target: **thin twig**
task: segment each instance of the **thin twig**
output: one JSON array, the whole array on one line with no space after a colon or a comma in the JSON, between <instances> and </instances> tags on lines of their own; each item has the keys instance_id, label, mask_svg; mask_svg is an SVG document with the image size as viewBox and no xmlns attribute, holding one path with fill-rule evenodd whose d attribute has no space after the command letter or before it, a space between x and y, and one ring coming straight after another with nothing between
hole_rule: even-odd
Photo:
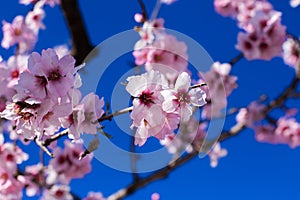
<instances>
[{"instance_id":1,"label":"thin twig","mask_svg":"<svg viewBox=\"0 0 300 200\"><path fill-rule=\"evenodd\" d=\"M147 21L148 19L147 11L144 3L143 0L138 0L139 4L140 5L143 17L143 21Z\"/></svg>"},{"instance_id":2,"label":"thin twig","mask_svg":"<svg viewBox=\"0 0 300 200\"><path fill-rule=\"evenodd\" d=\"M42 141L41 141L36 137L35 136L34 140L37 145L47 154L51 157L53 158L54 156L53 155L47 148Z\"/></svg>"},{"instance_id":3,"label":"thin twig","mask_svg":"<svg viewBox=\"0 0 300 200\"><path fill-rule=\"evenodd\" d=\"M289 98L290 94L292 94L295 89L297 89L298 83L299 85L300 77L295 77L282 93L275 99L272 101L270 103L265 111L265 115L271 111L274 108L282 106L284 104L285 100Z\"/></svg>"},{"instance_id":4,"label":"thin twig","mask_svg":"<svg viewBox=\"0 0 300 200\"><path fill-rule=\"evenodd\" d=\"M201 84L196 84L189 87L189 89L193 89L199 87L207 86L207 84L205 83L199 83Z\"/></svg>"},{"instance_id":5,"label":"thin twig","mask_svg":"<svg viewBox=\"0 0 300 200\"><path fill-rule=\"evenodd\" d=\"M43 145L47 147L48 146L53 142L64 136L68 134L69 129L66 129L56 134L51 137L46 139L43 143Z\"/></svg>"},{"instance_id":6,"label":"thin twig","mask_svg":"<svg viewBox=\"0 0 300 200\"><path fill-rule=\"evenodd\" d=\"M296 91L292 93L289 95L289 98L300 98L300 92L298 91L299 92Z\"/></svg>"},{"instance_id":7,"label":"thin twig","mask_svg":"<svg viewBox=\"0 0 300 200\"><path fill-rule=\"evenodd\" d=\"M244 59L244 57L243 53L241 53L235 57L228 62L231 66L232 66L242 59L243 57Z\"/></svg>"},{"instance_id":8,"label":"thin twig","mask_svg":"<svg viewBox=\"0 0 300 200\"><path fill-rule=\"evenodd\" d=\"M112 120L113 117L127 113L132 111L133 107L131 107L133 106L126 108L119 111L117 111L109 115L102 116L102 117L98 119L98 122L101 122L107 120Z\"/></svg>"}]
</instances>

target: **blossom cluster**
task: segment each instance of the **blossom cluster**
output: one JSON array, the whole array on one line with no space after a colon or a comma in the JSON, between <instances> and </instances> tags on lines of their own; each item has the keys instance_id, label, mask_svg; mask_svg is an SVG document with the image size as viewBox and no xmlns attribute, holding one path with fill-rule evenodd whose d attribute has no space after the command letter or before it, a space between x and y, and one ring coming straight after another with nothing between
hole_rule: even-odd
<instances>
[{"instance_id":1,"label":"blossom cluster","mask_svg":"<svg viewBox=\"0 0 300 200\"><path fill-rule=\"evenodd\" d=\"M73 199L70 189L69 184L72 179L77 178L82 178L83 176L91 171L91 166L92 154L89 155L80 160L79 159L80 154L84 151L82 143L77 143L65 142L65 148L55 147L54 152L55 158L51 160L46 168L39 164L26 167L24 175L22 180L26 189L27 196L31 197L42 193L42 198L40 199L47 200L52 199L69 200ZM39 184L43 185L44 189L42 191Z\"/></svg>"},{"instance_id":2,"label":"blossom cluster","mask_svg":"<svg viewBox=\"0 0 300 200\"><path fill-rule=\"evenodd\" d=\"M297 119L293 118L287 117L282 117L277 120L277 121L275 125L270 124L260 125L262 126L257 126L255 130L256 135L255 136L258 142L265 142L273 144L288 144L291 148L295 148L300 146L300 123L295 120Z\"/></svg>"},{"instance_id":3,"label":"blossom cluster","mask_svg":"<svg viewBox=\"0 0 300 200\"><path fill-rule=\"evenodd\" d=\"M140 34L141 38L135 45L133 55L135 58L135 63L140 66L141 65L145 65L146 71L154 70L159 71L164 74L168 81L174 84L176 79L181 72L187 71L188 64L187 47L185 43L177 40L176 37L165 32L163 19L156 19L152 21L144 21L142 27L137 28L138 33Z\"/></svg>"},{"instance_id":4,"label":"blossom cluster","mask_svg":"<svg viewBox=\"0 0 300 200\"><path fill-rule=\"evenodd\" d=\"M249 128L253 129L255 132L255 137L257 141L261 142L265 142L273 144L288 144L292 148L300 146L300 125L298 121L293 117L298 111L294 109L290 109L286 111L286 115L281 117L278 119L270 119L270 117L266 117L267 106L259 102L251 102L247 108L241 108L236 116L236 121L240 124L244 125Z\"/></svg>"},{"instance_id":5,"label":"blossom cluster","mask_svg":"<svg viewBox=\"0 0 300 200\"><path fill-rule=\"evenodd\" d=\"M184 122L189 120L193 113L192 105L199 107L205 105L206 93L199 87L190 89L191 83L191 77L185 72L180 73L175 83L175 87L171 87L163 73L152 70L141 75L133 76L127 79L128 83L126 89L134 99L133 100L133 109L130 116L133 121L131 128L137 127L135 138L135 144L142 146L146 141L148 137L153 136L161 140L172 133L178 126L180 122Z\"/></svg>"},{"instance_id":6,"label":"blossom cluster","mask_svg":"<svg viewBox=\"0 0 300 200\"><path fill-rule=\"evenodd\" d=\"M207 100L209 103L204 108L201 116L205 119L210 119L214 117L218 117L225 113L223 112L227 105L227 97L231 94L233 90L237 88L237 77L230 75L231 65L227 63L224 63L214 62L209 71L202 73L200 72L199 76L201 77L199 83L205 83L209 86L204 88L207 94Z\"/></svg>"},{"instance_id":7,"label":"blossom cluster","mask_svg":"<svg viewBox=\"0 0 300 200\"><path fill-rule=\"evenodd\" d=\"M209 141L205 139L207 135L207 123L203 122L199 123L196 119L191 119L186 123L182 123L180 129L180 134L174 134L169 135L164 139L159 142L167 148L169 153L176 155L180 155L184 151L190 153L194 151L207 153L210 159L210 166L214 168L218 165L218 160L223 157L227 156L227 150L221 147L220 143L218 141L215 145L213 141ZM211 148L209 147L214 146Z\"/></svg>"},{"instance_id":8,"label":"blossom cluster","mask_svg":"<svg viewBox=\"0 0 300 200\"><path fill-rule=\"evenodd\" d=\"M214 2L215 8L217 12L224 16L230 16L236 19L240 28L241 28L246 32L240 32L238 35L238 43L236 46L237 49L243 52L244 56L249 60L258 59L269 60L276 56L280 56L282 52L282 46L285 40L286 36L286 27L281 24L281 12L274 10L272 5L268 2L264 0L215 0Z\"/></svg>"},{"instance_id":9,"label":"blossom cluster","mask_svg":"<svg viewBox=\"0 0 300 200\"><path fill-rule=\"evenodd\" d=\"M12 23L9 23L3 20L3 28L2 26L3 34L3 39L1 45L3 48L7 49L14 45L17 45L17 50L18 54L22 54L28 52L33 49L38 39L38 33L40 29L45 29L45 26L42 21L45 16L45 12L43 8L45 4L50 2L47 0L39 1L35 3L33 10L29 12L25 17L19 15L15 17ZM19 1L21 2L26 3L26 1Z\"/></svg>"},{"instance_id":10,"label":"blossom cluster","mask_svg":"<svg viewBox=\"0 0 300 200\"><path fill-rule=\"evenodd\" d=\"M20 148L12 143L8 142L4 143L4 138L2 134L0 134L0 161L1 159L0 168L0 198L3 199L21 199L22 195L22 191L24 186L24 182L22 181L23 177L24 176L18 175L20 176L14 176L17 174L18 170L18 165L22 163L28 159L28 154L24 153Z\"/></svg>"},{"instance_id":11,"label":"blossom cluster","mask_svg":"<svg viewBox=\"0 0 300 200\"><path fill-rule=\"evenodd\" d=\"M283 59L286 64L294 68L298 74L300 71L300 44L299 42L294 40L295 39L288 38L283 45Z\"/></svg>"},{"instance_id":12,"label":"blossom cluster","mask_svg":"<svg viewBox=\"0 0 300 200\"><path fill-rule=\"evenodd\" d=\"M74 67L75 61L73 57L69 55L64 56L60 59L53 49L42 50L42 55L35 52L30 55L28 59L28 63L23 71L13 71L8 67L5 68L9 73L16 73L18 79L12 87L15 92L11 99L7 99L6 106L0 114L2 118L10 120L15 132L31 140L35 138L41 139L52 135L59 131L61 127L69 129L69 137L72 139L79 139L82 133L96 134L97 127L100 127L97 121L104 113L103 109L104 101L96 95L92 93L88 94L81 101L81 93L79 88L81 84L80 77L77 73L77 68Z\"/></svg>"}]
</instances>

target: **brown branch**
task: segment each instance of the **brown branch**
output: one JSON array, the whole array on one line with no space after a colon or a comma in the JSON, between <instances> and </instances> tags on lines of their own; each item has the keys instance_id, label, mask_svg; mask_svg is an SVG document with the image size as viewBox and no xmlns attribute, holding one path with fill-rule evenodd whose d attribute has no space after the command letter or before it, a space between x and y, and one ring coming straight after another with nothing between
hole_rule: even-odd
<instances>
[{"instance_id":1,"label":"brown branch","mask_svg":"<svg viewBox=\"0 0 300 200\"><path fill-rule=\"evenodd\" d=\"M93 48L91 44L82 18L81 13L79 9L77 0L62 0L61 3L61 7L65 18L68 25L72 40L72 51L71 49L72 54L76 60L76 65L82 64L87 55L90 53Z\"/></svg>"},{"instance_id":2,"label":"brown branch","mask_svg":"<svg viewBox=\"0 0 300 200\"><path fill-rule=\"evenodd\" d=\"M133 183L127 187L123 189L121 189L107 198L109 200L118 200L123 198L133 193L139 189L147 185L152 182L165 178L169 175L169 173L183 164L192 159L198 155L198 152L195 152L195 151L190 154L185 155L185 156L178 159L172 163L158 171L153 173L150 175L144 178L140 179L136 182Z\"/></svg>"},{"instance_id":3,"label":"brown branch","mask_svg":"<svg viewBox=\"0 0 300 200\"><path fill-rule=\"evenodd\" d=\"M279 107L283 105L286 99L288 99L291 94L292 94L295 89L297 89L298 84L299 84L300 79L299 75L298 77L296 76L286 88L275 100L271 101L269 105L268 104L267 108L265 112L265 115L269 112L274 108Z\"/></svg>"},{"instance_id":4,"label":"brown branch","mask_svg":"<svg viewBox=\"0 0 300 200\"><path fill-rule=\"evenodd\" d=\"M148 19L148 17L145 5L143 1L144 0L138 0L139 4L140 5L143 17L143 21L147 21Z\"/></svg>"},{"instance_id":5,"label":"brown branch","mask_svg":"<svg viewBox=\"0 0 300 200\"><path fill-rule=\"evenodd\" d=\"M165 178L175 169L186 162L197 156L199 153L194 151L190 154L184 156L176 160L172 163L148 176L133 183L125 188L121 189L115 193L108 197L108 200L118 200L123 198L133 193L139 189L157 180ZM265 116L272 110L277 107L280 107L289 97L292 92L297 88L299 81L299 77L295 77L289 85L278 97L271 101L267 108L265 112ZM237 135L243 131L247 127L243 124L236 123L229 131L224 131L221 135L218 140L220 142L225 141L225 140Z\"/></svg>"},{"instance_id":6,"label":"brown branch","mask_svg":"<svg viewBox=\"0 0 300 200\"><path fill-rule=\"evenodd\" d=\"M34 139L34 141L41 149L42 150L51 157L53 158L54 156L53 155L49 150L44 144L42 140L41 142L36 136Z\"/></svg>"},{"instance_id":7,"label":"brown branch","mask_svg":"<svg viewBox=\"0 0 300 200\"><path fill-rule=\"evenodd\" d=\"M294 91L296 92L291 93L289 97L292 98L300 98L300 92Z\"/></svg>"},{"instance_id":8,"label":"brown branch","mask_svg":"<svg viewBox=\"0 0 300 200\"><path fill-rule=\"evenodd\" d=\"M126 108L119 111L117 111L109 115L102 116L102 117L98 119L98 122L101 122L107 120L112 120L113 117L123 114L127 113L132 111L133 107L132 106L127 108Z\"/></svg>"},{"instance_id":9,"label":"brown branch","mask_svg":"<svg viewBox=\"0 0 300 200\"><path fill-rule=\"evenodd\" d=\"M244 59L244 57L243 53L241 53L235 57L228 62L231 66L232 66L242 59L243 57Z\"/></svg>"},{"instance_id":10,"label":"brown branch","mask_svg":"<svg viewBox=\"0 0 300 200\"><path fill-rule=\"evenodd\" d=\"M60 132L56 134L51 137L46 139L43 143L43 145L47 147L48 146L53 142L64 136L68 134L68 129L65 130Z\"/></svg>"}]
</instances>

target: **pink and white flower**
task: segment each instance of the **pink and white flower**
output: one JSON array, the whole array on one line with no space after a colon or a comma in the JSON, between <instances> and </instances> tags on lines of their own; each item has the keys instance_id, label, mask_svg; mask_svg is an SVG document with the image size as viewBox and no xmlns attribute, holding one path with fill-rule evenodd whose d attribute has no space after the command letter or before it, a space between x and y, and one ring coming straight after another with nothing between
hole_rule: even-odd
<instances>
[{"instance_id":1,"label":"pink and white flower","mask_svg":"<svg viewBox=\"0 0 300 200\"><path fill-rule=\"evenodd\" d=\"M84 151L83 146L82 144L78 143L77 144L69 142L65 142L65 147L66 148L62 149L59 147L55 148L53 152L54 156L56 157L52 159L49 164L49 171L48 169L49 174L48 178L46 180L48 184L53 184L57 182L59 182L65 184L69 184L70 180L76 178L82 178L83 176L91 171L91 166L92 154L89 154L83 158L84 159L79 160L80 154Z\"/></svg>"},{"instance_id":2,"label":"pink and white flower","mask_svg":"<svg viewBox=\"0 0 300 200\"><path fill-rule=\"evenodd\" d=\"M214 168L218 165L218 160L223 157L227 156L227 150L222 148L221 147L220 143L217 143L213 148L208 154L210 159L210 166Z\"/></svg>"},{"instance_id":3,"label":"pink and white flower","mask_svg":"<svg viewBox=\"0 0 300 200\"><path fill-rule=\"evenodd\" d=\"M33 30L35 34L38 34L39 29L45 29L45 26L42 21L45 17L45 11L43 10L44 2L42 1L40 1L36 3L32 11L30 11L27 15L25 19L25 22L31 30Z\"/></svg>"},{"instance_id":4,"label":"pink and white flower","mask_svg":"<svg viewBox=\"0 0 300 200\"><path fill-rule=\"evenodd\" d=\"M12 46L16 44L19 44L18 49L20 53L22 53L31 50L37 40L37 36L32 29L31 30L25 22L24 17L19 15L15 17L12 23L9 23L5 21L1 22L3 23L2 31L3 29L3 34L4 36L1 44L3 48L7 49Z\"/></svg>"},{"instance_id":5,"label":"pink and white flower","mask_svg":"<svg viewBox=\"0 0 300 200\"><path fill-rule=\"evenodd\" d=\"M82 200L107 200L103 197L102 193L98 192L89 192L87 197L86 197Z\"/></svg>"},{"instance_id":6,"label":"pink and white flower","mask_svg":"<svg viewBox=\"0 0 300 200\"><path fill-rule=\"evenodd\" d=\"M264 112L266 108L266 106L258 102L251 102L249 106L246 108L241 108L239 111L239 112L236 117L236 120L238 123L246 125L248 127L252 127L252 128L256 126L258 122L260 122L264 117Z\"/></svg>"},{"instance_id":7,"label":"pink and white flower","mask_svg":"<svg viewBox=\"0 0 300 200\"><path fill-rule=\"evenodd\" d=\"M255 16L249 20L249 24L246 29L248 33L239 33L238 38L238 43L236 47L238 50L242 51L245 57L249 60L258 59L269 60L276 56L281 55L282 51L282 46L285 40L286 34L286 27L281 24L281 12L272 11L267 13L261 12L257 12Z\"/></svg>"},{"instance_id":8,"label":"pink and white flower","mask_svg":"<svg viewBox=\"0 0 300 200\"><path fill-rule=\"evenodd\" d=\"M189 120L190 116L191 116L193 111L191 105L199 107L205 105L206 103L205 98L206 100L206 93L198 87L199 88L196 88L190 89L191 83L191 79L189 75L185 72L182 72L178 77L176 81L174 89L170 90L164 90L162 93L165 99L165 100L162 105L163 110L167 112L168 113L179 113L182 121L186 121Z\"/></svg>"},{"instance_id":9,"label":"pink and white flower","mask_svg":"<svg viewBox=\"0 0 300 200\"><path fill-rule=\"evenodd\" d=\"M236 87L237 89L237 77L229 75L231 69L230 65L226 63L222 64L216 61L212 66L210 70L204 73L200 73L200 77L204 80L200 80L199 83L206 83L208 87L203 87L203 89L207 95L207 99L206 99L209 103L205 105L201 116L207 119L213 117L217 117L221 115L223 110L227 105L227 98Z\"/></svg>"},{"instance_id":10,"label":"pink and white flower","mask_svg":"<svg viewBox=\"0 0 300 200\"><path fill-rule=\"evenodd\" d=\"M49 189L45 189L43 195L41 199L44 200L72 200L73 198L71 194L70 193L70 187L66 185L54 185Z\"/></svg>"},{"instance_id":11,"label":"pink and white flower","mask_svg":"<svg viewBox=\"0 0 300 200\"><path fill-rule=\"evenodd\" d=\"M129 77L127 80L128 82L126 89L134 98L133 103L133 110L130 116L133 121L131 128L138 127L135 136L135 144L142 146L146 141L149 136L154 136L160 139L164 138L167 133L172 133L175 128L173 124L177 124L178 118L176 115L170 113L167 117L167 113L163 111L162 106L164 99L161 93L162 90L168 88L168 84L166 79L160 72L152 70L148 72L138 76ZM173 123L175 119L176 123Z\"/></svg>"},{"instance_id":12,"label":"pink and white flower","mask_svg":"<svg viewBox=\"0 0 300 200\"><path fill-rule=\"evenodd\" d=\"M290 3L291 7L296 7L300 5L300 0L290 0Z\"/></svg>"},{"instance_id":13,"label":"pink and white flower","mask_svg":"<svg viewBox=\"0 0 300 200\"><path fill-rule=\"evenodd\" d=\"M81 93L79 92L75 92L72 94L73 100L73 107L72 112L67 118L61 119L62 125L64 128L68 128L69 130L69 137L72 139L79 139L81 134L85 133L88 134L97 134L97 128L101 127L98 122L98 119L104 114L103 105L104 107L104 102L103 98L99 99L99 98L96 94L90 93L84 97L81 101L81 103L79 103L81 97Z\"/></svg>"},{"instance_id":14,"label":"pink and white flower","mask_svg":"<svg viewBox=\"0 0 300 200\"><path fill-rule=\"evenodd\" d=\"M294 68L295 68L296 71L300 71L300 46L298 42L293 39L289 38L284 42L283 47L283 59L286 64Z\"/></svg>"}]
</instances>

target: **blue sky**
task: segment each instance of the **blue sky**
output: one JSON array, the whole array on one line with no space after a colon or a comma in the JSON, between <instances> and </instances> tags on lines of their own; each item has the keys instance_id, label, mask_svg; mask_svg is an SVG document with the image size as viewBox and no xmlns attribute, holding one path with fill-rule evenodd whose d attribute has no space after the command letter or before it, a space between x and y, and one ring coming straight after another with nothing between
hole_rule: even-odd
<instances>
[{"instance_id":1,"label":"blue sky","mask_svg":"<svg viewBox=\"0 0 300 200\"><path fill-rule=\"evenodd\" d=\"M155 182L126 199L131 200L148 200L153 192L161 193L161 199L171 200L176 199L230 199L234 200L245 199L267 199L278 200L299 198L300 172L300 165L299 148L293 149L286 145L273 145L256 142L252 131L246 130L236 137L228 140L221 144L229 151L228 156L220 160L219 166L214 169L210 167L208 158L200 159L196 158L175 171L162 181ZM179 0L171 6L163 6L159 15L165 19L165 26L183 33L191 37L203 46L214 60L226 62L240 53L234 48L239 30L232 19L223 17L214 12L212 0L197 1L193 0ZM239 88L229 97L229 107L239 107L244 106L254 100L258 99L261 94L265 94L270 97L275 97L289 82L293 75L293 70L284 64L281 58L275 58L271 62L255 61L248 62L244 59L234 66L232 73L238 77ZM96 45L113 35L132 28L136 25L133 19L134 13L141 11L137 1L117 1L79 0L84 18L92 43ZM81 197L85 196L88 191L102 191L105 197L131 182L131 175L124 172L120 172L110 168L93 159L93 171L83 179L72 181L73 191ZM36 51L69 42L69 35L59 7L53 9L47 8L47 15L45 21L47 29L41 32L39 41L36 47ZM276 9L283 12L282 21L287 26L287 30L295 35L300 35L299 17L300 13L300 8L292 9L287 1L276 1L271 1ZM26 13L30 8L18 4L18 0L5 1L0 8L0 18L11 22L14 16ZM128 70L128 62L134 59L129 55L125 56L114 62L103 81L108 86L114 83L117 72ZM128 142L119 130L108 123L104 123L108 131L120 145L125 148ZM155 4L154 0L145 0L148 13ZM0 48L0 53L5 58L13 51ZM99 95L109 97L109 90L99 88ZM225 128L234 123L232 116L226 120ZM291 102L300 108L299 102ZM33 153L35 148L30 147L29 151ZM157 143L157 141L151 141L148 145Z\"/></svg>"}]
</instances>

